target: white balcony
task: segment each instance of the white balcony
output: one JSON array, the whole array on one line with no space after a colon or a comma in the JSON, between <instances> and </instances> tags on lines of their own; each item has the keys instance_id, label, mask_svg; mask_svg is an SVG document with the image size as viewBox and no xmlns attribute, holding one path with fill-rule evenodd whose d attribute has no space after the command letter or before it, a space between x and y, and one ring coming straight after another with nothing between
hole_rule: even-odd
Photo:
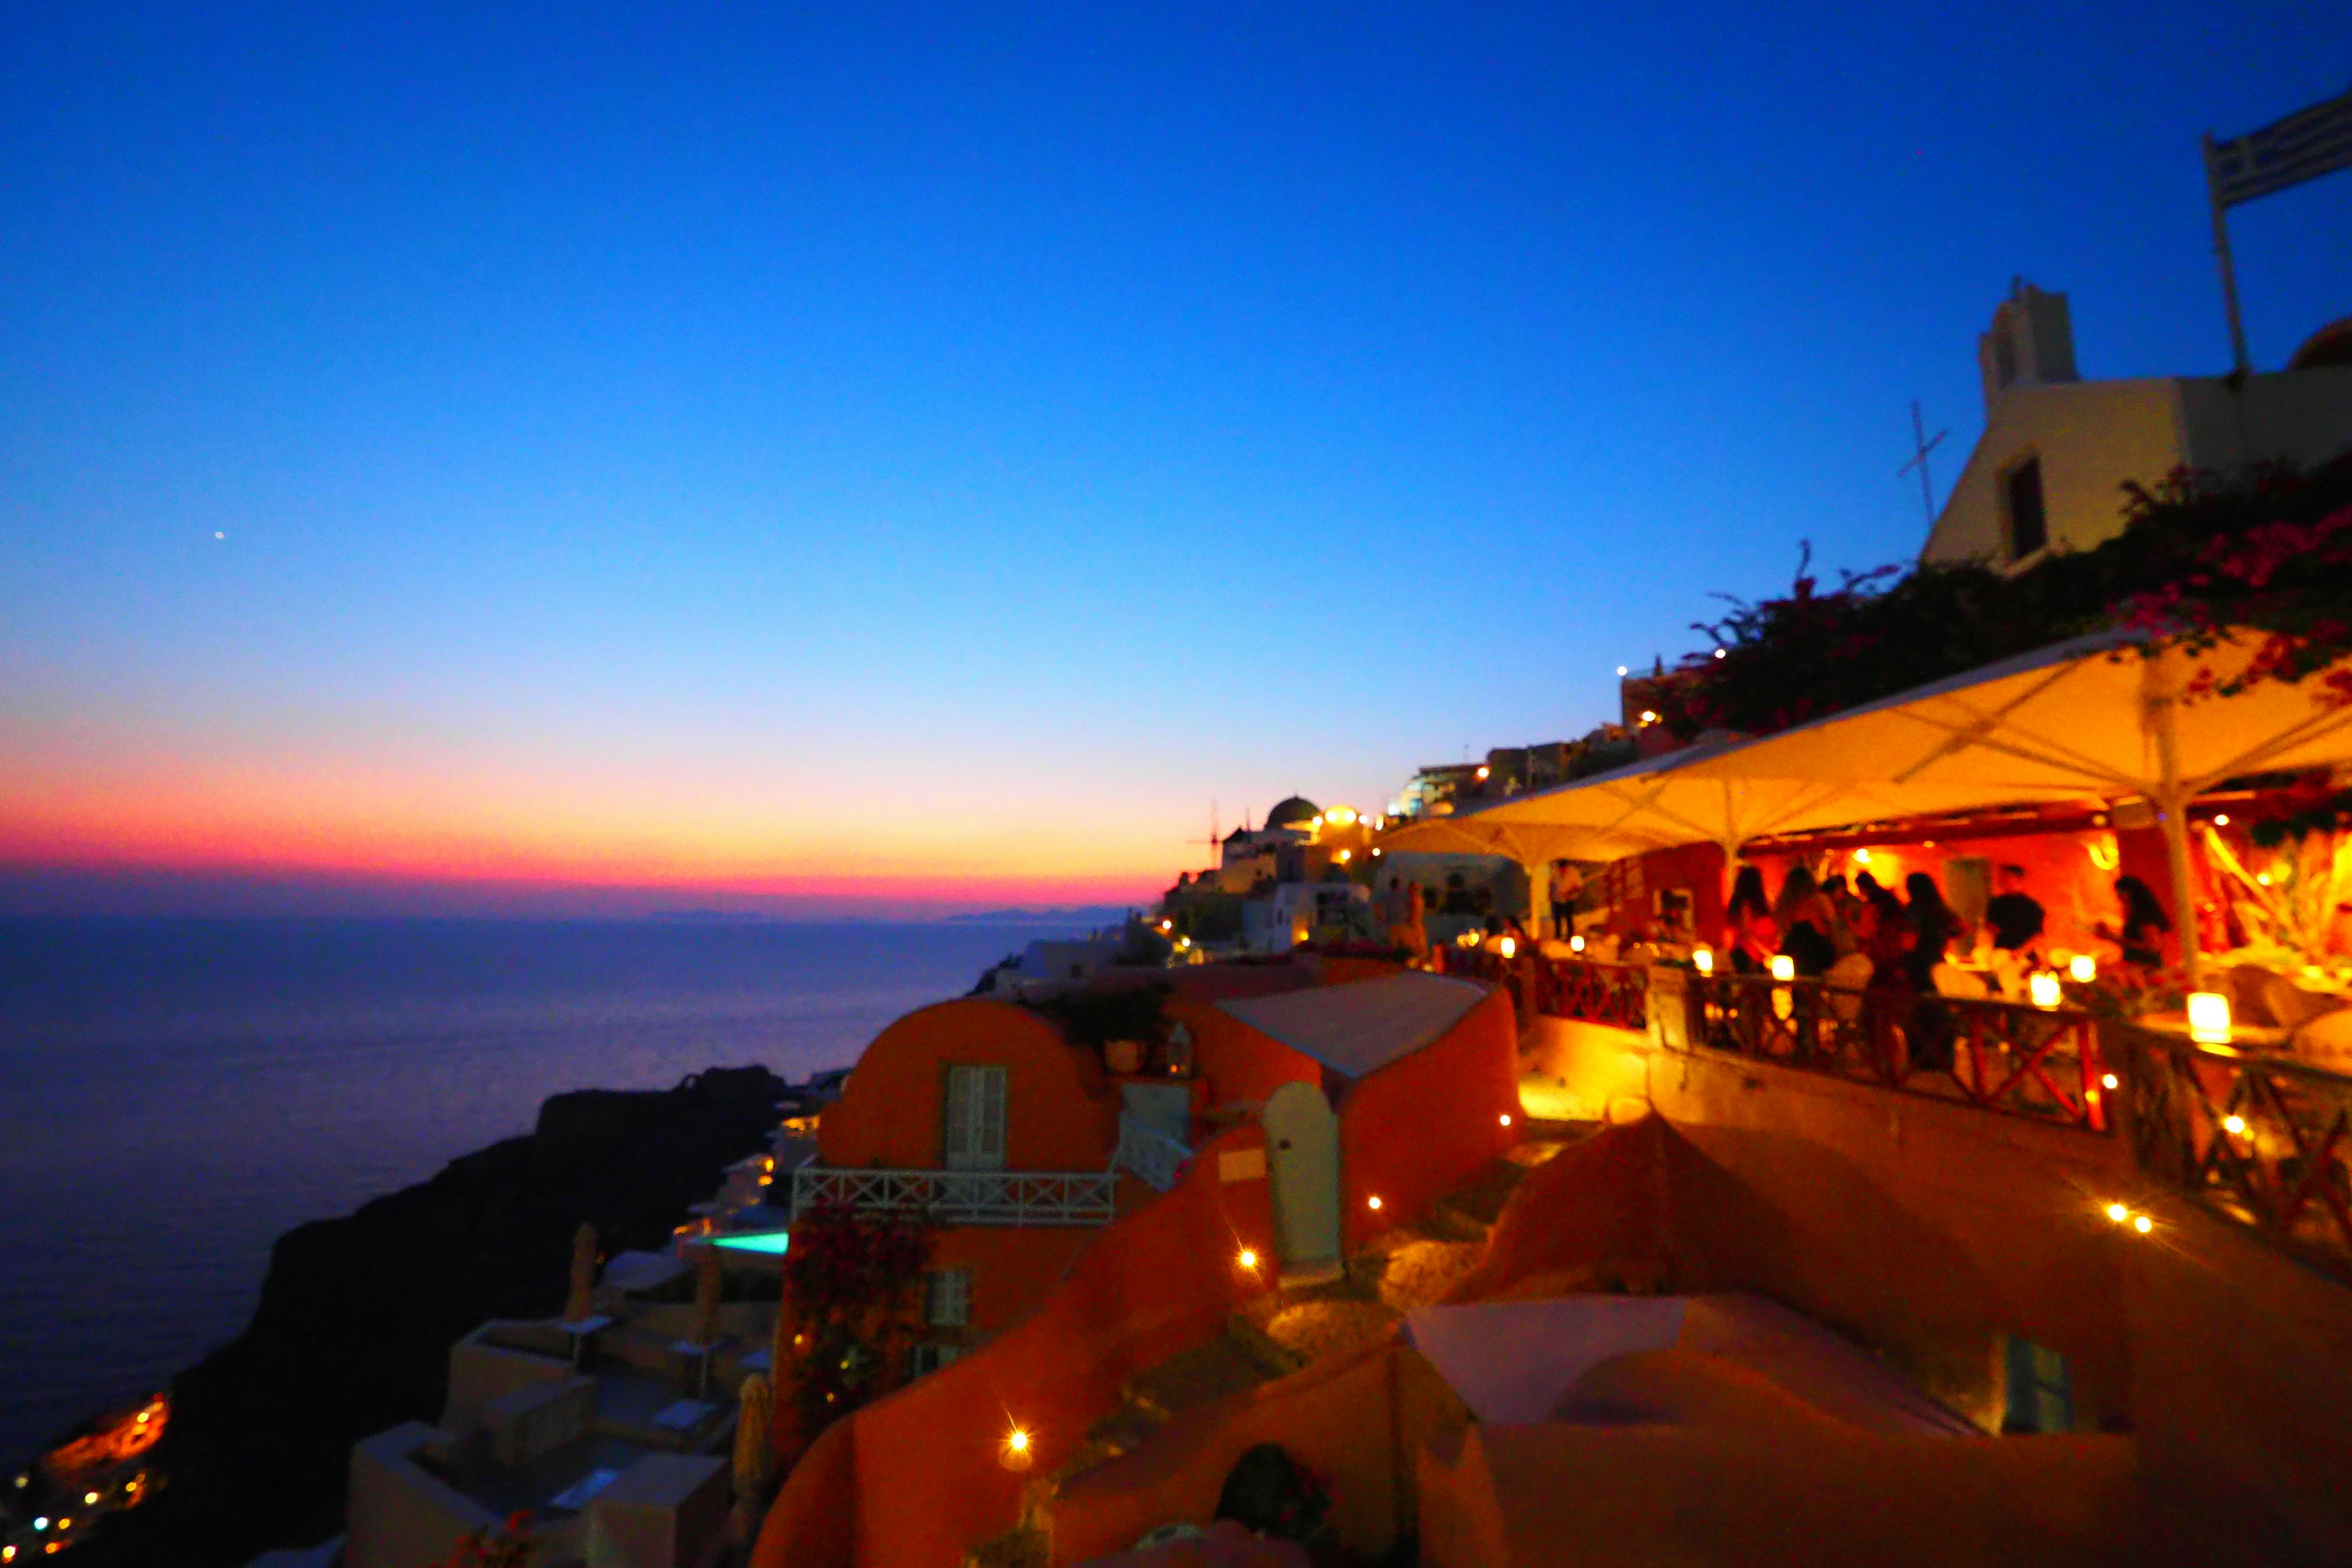
<instances>
[{"instance_id":1,"label":"white balcony","mask_svg":"<svg viewBox=\"0 0 2352 1568\"><path fill-rule=\"evenodd\" d=\"M792 1213L795 1220L811 1207L840 1204L863 1211L913 1210L941 1225L1040 1226L1100 1226L1117 1217L1118 1174L1123 1168L1157 1192L1172 1187L1192 1150L1178 1141L1122 1115L1120 1140L1108 1170L1071 1172L967 1171L803 1166L792 1173Z\"/></svg>"}]
</instances>

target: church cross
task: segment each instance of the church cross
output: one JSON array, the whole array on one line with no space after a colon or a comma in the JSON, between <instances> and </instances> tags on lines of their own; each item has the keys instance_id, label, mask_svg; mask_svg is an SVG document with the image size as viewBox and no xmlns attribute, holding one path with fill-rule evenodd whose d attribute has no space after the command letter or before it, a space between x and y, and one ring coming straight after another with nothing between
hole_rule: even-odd
<instances>
[{"instance_id":1,"label":"church cross","mask_svg":"<svg viewBox=\"0 0 2352 1568\"><path fill-rule=\"evenodd\" d=\"M1915 443L1915 455L1896 470L1899 478L1915 467L1918 469L1922 486L1923 506L1928 526L1932 530L1936 521L1932 484L1928 464L1929 452L1943 440L1947 432L1940 432L1931 439L1925 437L1919 403L1915 398L1911 405Z\"/></svg>"}]
</instances>

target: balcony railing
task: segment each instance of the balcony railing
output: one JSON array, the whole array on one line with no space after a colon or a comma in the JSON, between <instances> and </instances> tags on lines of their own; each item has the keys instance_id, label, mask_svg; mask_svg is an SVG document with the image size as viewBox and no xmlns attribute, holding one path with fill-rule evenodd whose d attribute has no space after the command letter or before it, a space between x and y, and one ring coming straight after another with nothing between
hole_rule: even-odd
<instances>
[{"instance_id":1,"label":"balcony railing","mask_svg":"<svg viewBox=\"0 0 2352 1568\"><path fill-rule=\"evenodd\" d=\"M2352 1274L2352 1077L2289 1058L2202 1046L2146 1028L2126 1027L2122 1039L2131 1138L2140 1168L2228 1218L2252 1227L2288 1251L2349 1281Z\"/></svg>"},{"instance_id":2,"label":"balcony railing","mask_svg":"<svg viewBox=\"0 0 2352 1568\"><path fill-rule=\"evenodd\" d=\"M792 1213L795 1219L814 1206L837 1205L866 1211L913 1210L941 1225L1068 1226L1106 1225L1116 1217L1118 1173L1123 1168L1160 1193L1172 1188L1193 1152L1185 1144L1121 1114L1120 1137L1108 1169L1098 1172L950 1171L932 1169L884 1169L805 1165L793 1172Z\"/></svg>"},{"instance_id":3,"label":"balcony railing","mask_svg":"<svg viewBox=\"0 0 2352 1568\"><path fill-rule=\"evenodd\" d=\"M1114 1156L1113 1170L1127 1169L1152 1189L1163 1193L1172 1188L1193 1152L1182 1142L1122 1114L1120 1139Z\"/></svg>"},{"instance_id":4,"label":"balcony railing","mask_svg":"<svg viewBox=\"0 0 2352 1568\"><path fill-rule=\"evenodd\" d=\"M1116 1172L982 1172L806 1166L793 1172L793 1213L796 1219L812 1207L835 1204L861 1210L918 1211L938 1224L1042 1226L1099 1226L1116 1217Z\"/></svg>"}]
</instances>

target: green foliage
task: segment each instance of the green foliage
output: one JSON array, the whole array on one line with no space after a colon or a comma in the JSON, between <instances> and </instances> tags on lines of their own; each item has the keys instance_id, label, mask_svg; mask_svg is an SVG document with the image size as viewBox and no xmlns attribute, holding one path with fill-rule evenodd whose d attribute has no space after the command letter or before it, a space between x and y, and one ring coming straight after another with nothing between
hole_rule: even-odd
<instances>
[{"instance_id":1,"label":"green foliage","mask_svg":"<svg viewBox=\"0 0 2352 1568\"><path fill-rule=\"evenodd\" d=\"M2126 531L2089 552L2056 552L2016 577L1979 565L1931 565L1844 574L1839 588L1823 593L1811 573L1808 545L1790 595L1750 604L1738 600L1720 622L1696 625L1718 647L1688 656L1661 684L1656 708L1670 731L1685 741L1710 728L1767 734L2103 626L2127 626L2208 647L2217 628L2245 626L2273 634L2251 679L2298 679L2352 649L2352 457L2308 472L2273 464L2224 475L2179 469L2153 489L2127 487ZM2352 701L2352 688L2329 696Z\"/></svg>"},{"instance_id":2,"label":"green foliage","mask_svg":"<svg viewBox=\"0 0 2352 1568\"><path fill-rule=\"evenodd\" d=\"M909 1333L907 1319L933 1251L934 1228L924 1215L914 1210L867 1211L833 1203L811 1209L795 1220L783 1269L783 1300L806 1337L797 1389L797 1405L809 1436L882 1393L903 1339Z\"/></svg>"}]
</instances>

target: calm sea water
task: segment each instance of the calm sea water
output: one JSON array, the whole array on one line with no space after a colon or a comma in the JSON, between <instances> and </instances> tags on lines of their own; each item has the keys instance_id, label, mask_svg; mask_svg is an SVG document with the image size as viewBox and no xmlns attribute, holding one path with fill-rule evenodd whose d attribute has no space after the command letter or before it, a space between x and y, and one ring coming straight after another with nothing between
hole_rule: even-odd
<instances>
[{"instance_id":1,"label":"calm sea water","mask_svg":"<svg viewBox=\"0 0 2352 1568\"><path fill-rule=\"evenodd\" d=\"M372 1196L427 1177L452 1157L530 1129L541 1099L575 1088L665 1088L706 1067L761 1063L789 1078L850 1062L885 1023L917 1005L969 990L982 968L1048 929L966 924L556 923L484 921L0 920L0 1464L29 1453L64 1426L150 1390L244 1325L277 1235L302 1220L347 1213Z\"/></svg>"}]
</instances>

